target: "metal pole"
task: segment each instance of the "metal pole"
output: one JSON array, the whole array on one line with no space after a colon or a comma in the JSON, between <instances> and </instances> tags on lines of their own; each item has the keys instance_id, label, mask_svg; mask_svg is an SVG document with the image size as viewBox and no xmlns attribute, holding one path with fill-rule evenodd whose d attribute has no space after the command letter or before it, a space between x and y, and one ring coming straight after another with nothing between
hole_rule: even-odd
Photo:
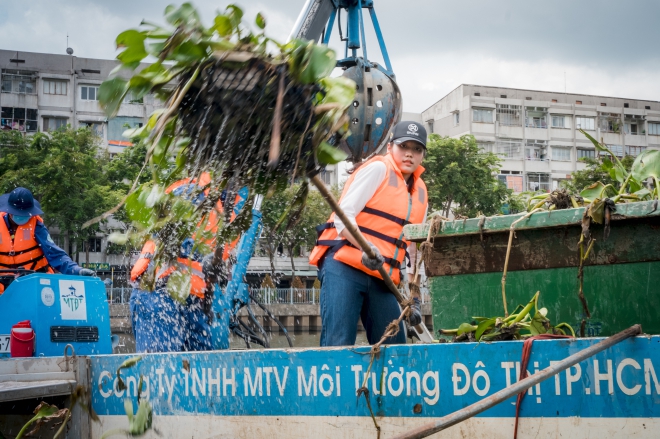
<instances>
[{"instance_id":1,"label":"metal pole","mask_svg":"<svg viewBox=\"0 0 660 439\"><path fill-rule=\"evenodd\" d=\"M592 356L624 340L642 333L641 325L637 324L606 339L588 348L582 350L553 365L471 405L430 423L424 425L407 433L395 437L394 439L421 439L455 425L476 415L518 394Z\"/></svg>"}]
</instances>

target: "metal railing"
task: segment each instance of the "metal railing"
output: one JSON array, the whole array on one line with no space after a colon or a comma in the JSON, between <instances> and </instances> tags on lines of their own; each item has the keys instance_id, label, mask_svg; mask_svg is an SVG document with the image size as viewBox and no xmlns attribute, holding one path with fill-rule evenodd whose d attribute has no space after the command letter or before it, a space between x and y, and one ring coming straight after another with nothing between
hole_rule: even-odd
<instances>
[{"instance_id":1,"label":"metal railing","mask_svg":"<svg viewBox=\"0 0 660 439\"><path fill-rule=\"evenodd\" d=\"M259 302L265 305L278 304L318 304L321 292L320 289L311 288L309 289L298 289L292 287L288 288L250 288L249 291ZM107 299L109 303L116 304L128 304L132 289L131 287L119 287L115 288L106 288ZM422 303L426 303L430 302L429 288L421 287L421 299Z\"/></svg>"}]
</instances>

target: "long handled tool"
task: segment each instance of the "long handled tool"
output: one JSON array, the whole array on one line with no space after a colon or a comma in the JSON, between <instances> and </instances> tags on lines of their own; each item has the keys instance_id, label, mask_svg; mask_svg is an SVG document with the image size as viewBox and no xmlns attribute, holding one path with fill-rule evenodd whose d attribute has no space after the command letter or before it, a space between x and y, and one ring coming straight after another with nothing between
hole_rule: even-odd
<instances>
[{"instance_id":1,"label":"long handled tool","mask_svg":"<svg viewBox=\"0 0 660 439\"><path fill-rule=\"evenodd\" d=\"M448 428L472 417L514 396L590 357L624 340L642 333L641 325L635 325L588 348L584 349L549 367L479 401L433 422L424 425L410 432L395 437L394 439L421 439Z\"/></svg>"},{"instance_id":2,"label":"long handled tool","mask_svg":"<svg viewBox=\"0 0 660 439\"><path fill-rule=\"evenodd\" d=\"M332 194L327 188L317 175L311 177L311 182L315 185L321 194L331 207L335 213L342 221L345 227L358 243L362 250L366 253L369 258L376 258L376 255L372 248L359 230L347 217ZM400 304L404 303L404 299L399 290L383 266L378 270L388 288ZM424 324L425 323L421 323L413 327L420 340L425 343L433 343L433 337Z\"/></svg>"}]
</instances>

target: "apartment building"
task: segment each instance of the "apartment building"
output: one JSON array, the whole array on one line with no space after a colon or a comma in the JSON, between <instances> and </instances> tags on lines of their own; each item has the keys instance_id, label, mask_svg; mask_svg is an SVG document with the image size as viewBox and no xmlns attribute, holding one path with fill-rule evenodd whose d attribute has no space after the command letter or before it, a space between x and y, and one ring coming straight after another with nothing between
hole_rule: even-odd
<instances>
[{"instance_id":1,"label":"apartment building","mask_svg":"<svg viewBox=\"0 0 660 439\"><path fill-rule=\"evenodd\" d=\"M116 117L108 120L98 103L98 90L100 85L117 65L115 60L81 58L74 56L0 50L1 88L0 98L1 116L0 124L2 130L16 130L30 134L38 131L48 132L70 124L74 128L88 126L98 134L104 147L113 155L121 152L131 144L123 137L122 133L129 127L141 126L154 109L162 105L151 95L136 100L133 96L127 96Z\"/></svg>"},{"instance_id":2,"label":"apartment building","mask_svg":"<svg viewBox=\"0 0 660 439\"><path fill-rule=\"evenodd\" d=\"M557 187L560 181L571 178L571 172L585 167L580 158L597 156L593 144L578 130L582 128L592 136L603 141L619 157L626 155L636 156L646 149L660 149L660 102L633 99L462 84L423 112L420 117L429 131L443 136L458 137L468 134L473 134L482 149L500 155L503 160L499 179L516 192L542 190L549 191Z\"/></svg>"}]
</instances>

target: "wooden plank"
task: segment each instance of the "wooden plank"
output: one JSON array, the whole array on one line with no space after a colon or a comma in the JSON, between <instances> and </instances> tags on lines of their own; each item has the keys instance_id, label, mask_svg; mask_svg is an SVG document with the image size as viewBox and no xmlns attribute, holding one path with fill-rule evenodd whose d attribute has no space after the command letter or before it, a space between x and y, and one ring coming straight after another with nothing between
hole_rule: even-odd
<instances>
[{"instance_id":1,"label":"wooden plank","mask_svg":"<svg viewBox=\"0 0 660 439\"><path fill-rule=\"evenodd\" d=\"M5 401L11 401L46 397L53 396L69 395L74 389L76 385L76 380L46 380L44 381L23 382L9 381L0 383L0 402Z\"/></svg>"}]
</instances>

